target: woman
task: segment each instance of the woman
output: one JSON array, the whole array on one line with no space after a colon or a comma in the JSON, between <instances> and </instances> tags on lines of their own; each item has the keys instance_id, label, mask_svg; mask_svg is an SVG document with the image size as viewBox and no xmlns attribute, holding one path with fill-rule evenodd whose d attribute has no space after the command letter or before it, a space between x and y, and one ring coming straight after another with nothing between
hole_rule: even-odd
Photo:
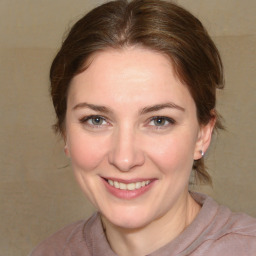
<instances>
[{"instance_id":1,"label":"woman","mask_svg":"<svg viewBox=\"0 0 256 256\"><path fill-rule=\"evenodd\" d=\"M75 223L61 230L46 240L32 252L31 256L54 255L118 255L122 256L163 255L256 255L256 220L248 216L231 213L229 209L221 206L205 195L189 192L188 185L192 168L200 181L210 183L211 179L204 166L203 157L210 143L213 130L223 128L215 108L216 90L223 88L222 63L217 49L200 22L185 10L171 3L155 0L136 0L129 2L120 0L107 3L93 10L74 25L53 62L50 75L51 81L51 93L57 117L56 130L61 133L65 142L65 153L71 160L73 170L78 182L85 194L99 211L88 220Z\"/></svg>"}]
</instances>

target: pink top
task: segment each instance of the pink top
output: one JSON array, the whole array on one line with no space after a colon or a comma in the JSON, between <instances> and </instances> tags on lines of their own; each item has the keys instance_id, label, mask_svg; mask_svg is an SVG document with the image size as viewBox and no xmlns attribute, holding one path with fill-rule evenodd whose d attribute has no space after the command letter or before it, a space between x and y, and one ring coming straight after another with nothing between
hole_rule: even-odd
<instances>
[{"instance_id":1,"label":"pink top","mask_svg":"<svg viewBox=\"0 0 256 256\"><path fill-rule=\"evenodd\" d=\"M187 255L196 256L246 256L256 256L256 219L242 213L233 213L226 207L218 205L213 199L205 195L193 192L191 195L202 207L199 213L193 222L177 237L169 243L147 256L183 256ZM96 213L86 221L79 221L64 228L53 235L40 244L29 256L117 256L110 247L104 233L99 213Z\"/></svg>"}]
</instances>

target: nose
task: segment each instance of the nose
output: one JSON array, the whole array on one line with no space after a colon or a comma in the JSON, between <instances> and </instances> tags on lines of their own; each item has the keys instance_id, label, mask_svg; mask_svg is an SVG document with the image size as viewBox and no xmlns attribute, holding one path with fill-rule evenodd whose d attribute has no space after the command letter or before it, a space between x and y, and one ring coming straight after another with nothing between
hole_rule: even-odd
<instances>
[{"instance_id":1,"label":"nose","mask_svg":"<svg viewBox=\"0 0 256 256\"><path fill-rule=\"evenodd\" d=\"M120 129L114 134L113 134L111 147L108 158L110 164L114 166L119 170L123 172L127 172L135 168L136 167L143 165L145 161L145 157L143 152L140 147L139 142L138 133L137 135L132 131L128 129Z\"/></svg>"}]
</instances>

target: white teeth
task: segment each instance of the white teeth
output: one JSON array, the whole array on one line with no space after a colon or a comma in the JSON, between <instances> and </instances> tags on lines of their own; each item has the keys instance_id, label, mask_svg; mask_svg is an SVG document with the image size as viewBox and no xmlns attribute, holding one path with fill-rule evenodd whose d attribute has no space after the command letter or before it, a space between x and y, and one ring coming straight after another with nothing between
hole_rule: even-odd
<instances>
[{"instance_id":1,"label":"white teeth","mask_svg":"<svg viewBox=\"0 0 256 256\"><path fill-rule=\"evenodd\" d=\"M137 189L141 188L141 182L136 182L135 188Z\"/></svg>"},{"instance_id":2,"label":"white teeth","mask_svg":"<svg viewBox=\"0 0 256 256\"><path fill-rule=\"evenodd\" d=\"M134 190L135 188L135 183L131 183L127 185L127 189L130 190Z\"/></svg>"},{"instance_id":3,"label":"white teeth","mask_svg":"<svg viewBox=\"0 0 256 256\"><path fill-rule=\"evenodd\" d=\"M120 184L119 188L122 190L127 190L127 185L123 183L118 183Z\"/></svg>"},{"instance_id":4,"label":"white teeth","mask_svg":"<svg viewBox=\"0 0 256 256\"><path fill-rule=\"evenodd\" d=\"M136 189L140 189L142 187L146 186L150 184L150 180L148 180L140 182L126 184L121 182L110 180L108 180L108 183L112 186L119 189L123 190L127 190L131 191Z\"/></svg>"},{"instance_id":5,"label":"white teeth","mask_svg":"<svg viewBox=\"0 0 256 256\"><path fill-rule=\"evenodd\" d=\"M120 188L119 182L115 181L114 182L114 187L116 188ZM113 181L112 180L112 182L113 182Z\"/></svg>"}]
</instances>

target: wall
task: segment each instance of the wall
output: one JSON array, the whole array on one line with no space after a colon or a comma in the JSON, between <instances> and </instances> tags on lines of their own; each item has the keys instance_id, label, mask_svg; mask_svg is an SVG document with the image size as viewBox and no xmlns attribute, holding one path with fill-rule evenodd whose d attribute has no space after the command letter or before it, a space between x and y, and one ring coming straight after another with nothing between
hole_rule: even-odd
<instances>
[{"instance_id":1,"label":"wall","mask_svg":"<svg viewBox=\"0 0 256 256\"><path fill-rule=\"evenodd\" d=\"M66 0L22 0L1 0L0 5L0 108L0 203L0 256L26 255L40 241L61 227L73 221L89 216L94 208L86 201L75 182L63 152L63 142L52 133L51 126L55 119L48 93L48 74L50 63L57 49L60 45L63 33L84 13L102 1ZM256 137L255 105L256 99L255 71L256 63L255 53L256 49L256 28L255 24L256 2L252 0L178 0L177 2L190 10L202 20L217 44L223 57L226 75L226 90L219 95L218 107L226 121L227 130L216 138L206 159L215 183L213 188L206 187L194 188L208 193L221 203L225 204L237 211L244 211L256 217L255 155Z\"/></svg>"}]
</instances>

